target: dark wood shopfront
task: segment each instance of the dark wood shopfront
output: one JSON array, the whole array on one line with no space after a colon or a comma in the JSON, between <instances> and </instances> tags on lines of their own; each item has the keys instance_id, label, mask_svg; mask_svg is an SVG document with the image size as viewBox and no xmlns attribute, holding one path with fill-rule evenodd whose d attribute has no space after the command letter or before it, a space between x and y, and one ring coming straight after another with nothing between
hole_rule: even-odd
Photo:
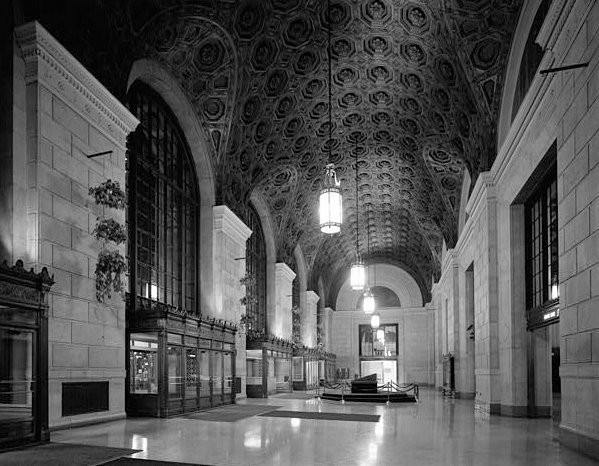
<instances>
[{"instance_id":1,"label":"dark wood shopfront","mask_svg":"<svg viewBox=\"0 0 599 466\"><path fill-rule=\"evenodd\" d=\"M265 398L273 394L292 391L291 362L293 347L292 342L259 332L249 331L246 337L247 372L246 395L251 398Z\"/></svg>"},{"instance_id":2,"label":"dark wood shopfront","mask_svg":"<svg viewBox=\"0 0 599 466\"><path fill-rule=\"evenodd\" d=\"M236 327L226 322L189 315L180 312L175 308L138 297L137 312L128 313L127 324L128 363L127 372L127 414L133 415L165 417L235 402L235 341Z\"/></svg>"},{"instance_id":3,"label":"dark wood shopfront","mask_svg":"<svg viewBox=\"0 0 599 466\"><path fill-rule=\"evenodd\" d=\"M47 353L48 343L47 316L48 312L47 295L53 282L45 268L38 274L24 269L20 259L13 268L5 262L0 265L0 450L31 443L49 441L48 418L48 364Z\"/></svg>"}]
</instances>

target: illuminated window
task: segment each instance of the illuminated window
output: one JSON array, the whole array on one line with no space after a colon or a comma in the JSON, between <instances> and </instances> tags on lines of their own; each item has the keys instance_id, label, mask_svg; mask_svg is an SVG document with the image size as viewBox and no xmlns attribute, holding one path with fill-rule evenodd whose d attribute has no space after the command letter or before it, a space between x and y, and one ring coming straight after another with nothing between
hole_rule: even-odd
<instances>
[{"instance_id":1,"label":"illuminated window","mask_svg":"<svg viewBox=\"0 0 599 466\"><path fill-rule=\"evenodd\" d=\"M554 305L559 296L558 253L558 234L557 219L558 213L557 182L554 168L548 176L544 179L525 205L526 231L526 264L527 286L527 309L535 309Z\"/></svg>"},{"instance_id":2,"label":"illuminated window","mask_svg":"<svg viewBox=\"0 0 599 466\"><path fill-rule=\"evenodd\" d=\"M197 236L199 217L199 198L194 164L187 145L175 117L160 96L147 86L138 82L131 87L129 101L131 112L140 120L143 136L141 147L128 159L128 174L127 187L129 200L128 219L130 231L130 268L135 281L135 294L140 297L179 307L193 313L199 313L197 306Z\"/></svg>"},{"instance_id":3,"label":"illuminated window","mask_svg":"<svg viewBox=\"0 0 599 466\"><path fill-rule=\"evenodd\" d=\"M246 286L246 296L249 298L246 304L246 314L251 323L251 329L266 331L266 252L264 236L259 217L253 206L249 205L246 210L245 217L246 225L253 231L246 243L246 274L253 279Z\"/></svg>"},{"instance_id":4,"label":"illuminated window","mask_svg":"<svg viewBox=\"0 0 599 466\"><path fill-rule=\"evenodd\" d=\"M536 15L533 21L524 49L518 75L512 107L512 122L515 117L530 87L544 54L543 50L535 41L547 14L551 0L543 0L537 11Z\"/></svg>"},{"instance_id":5,"label":"illuminated window","mask_svg":"<svg viewBox=\"0 0 599 466\"><path fill-rule=\"evenodd\" d=\"M393 357L397 357L398 328L398 324L389 324L385 325L380 325L378 329L374 329L369 325L359 325L360 357L374 357L378 358Z\"/></svg>"}]
</instances>

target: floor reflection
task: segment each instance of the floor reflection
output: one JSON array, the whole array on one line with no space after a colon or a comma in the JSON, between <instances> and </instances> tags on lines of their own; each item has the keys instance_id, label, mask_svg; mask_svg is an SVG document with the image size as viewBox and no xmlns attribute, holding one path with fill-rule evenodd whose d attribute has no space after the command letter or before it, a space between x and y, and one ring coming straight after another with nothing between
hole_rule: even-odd
<instances>
[{"instance_id":1,"label":"floor reflection","mask_svg":"<svg viewBox=\"0 0 599 466\"><path fill-rule=\"evenodd\" d=\"M125 447L141 450L135 457L158 460L221 465L392 465L400 464L425 465L447 464L452 465L592 465L591 460L561 447L556 440L557 428L550 419L521 419L493 416L476 409L472 400L444 400L437 391L421 390L420 403L382 405L342 403L316 399L304 400L276 398L253 400L240 400L240 404L271 404L287 410L381 415L378 423L334 421L291 418L251 417L235 422L218 422L182 418L162 419L140 418L53 432L52 439L58 441Z\"/></svg>"}]
</instances>

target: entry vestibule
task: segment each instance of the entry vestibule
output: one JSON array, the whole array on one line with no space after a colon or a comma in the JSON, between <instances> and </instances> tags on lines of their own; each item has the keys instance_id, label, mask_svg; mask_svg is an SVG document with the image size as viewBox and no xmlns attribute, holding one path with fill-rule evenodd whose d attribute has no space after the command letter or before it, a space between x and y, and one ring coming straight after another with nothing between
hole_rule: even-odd
<instances>
[{"instance_id":1,"label":"entry vestibule","mask_svg":"<svg viewBox=\"0 0 599 466\"><path fill-rule=\"evenodd\" d=\"M174 308L138 297L138 312L128 315L128 353L127 414L164 417L235 402L235 342L236 326L224 322L182 314Z\"/></svg>"},{"instance_id":2,"label":"entry vestibule","mask_svg":"<svg viewBox=\"0 0 599 466\"><path fill-rule=\"evenodd\" d=\"M247 357L246 362L247 366L246 393L249 398L265 398L273 394L281 392L290 392L292 388L291 360L292 354L292 342L267 335L258 332L254 333L250 331L247 336L246 343Z\"/></svg>"},{"instance_id":3,"label":"entry vestibule","mask_svg":"<svg viewBox=\"0 0 599 466\"><path fill-rule=\"evenodd\" d=\"M47 295L53 282L45 268L38 274L24 269L22 261L18 260L14 267L9 267L6 262L0 264L0 449L50 440L48 425L48 361L46 348L48 343L48 312Z\"/></svg>"}]
</instances>

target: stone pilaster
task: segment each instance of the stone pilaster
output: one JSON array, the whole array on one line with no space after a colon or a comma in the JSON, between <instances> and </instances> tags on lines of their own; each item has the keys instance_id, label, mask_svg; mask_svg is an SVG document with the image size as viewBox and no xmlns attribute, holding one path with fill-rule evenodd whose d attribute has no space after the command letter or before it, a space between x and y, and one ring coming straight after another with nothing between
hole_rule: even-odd
<instances>
[{"instance_id":1,"label":"stone pilaster","mask_svg":"<svg viewBox=\"0 0 599 466\"><path fill-rule=\"evenodd\" d=\"M314 291L310 290L306 292L306 304L305 309L302 309L301 330L301 339L303 344L308 347L316 347L317 343L317 304L320 298Z\"/></svg>"},{"instance_id":2,"label":"stone pilaster","mask_svg":"<svg viewBox=\"0 0 599 466\"><path fill-rule=\"evenodd\" d=\"M291 268L284 263L277 263L275 266L275 292L276 296L275 307L275 315L267 317L268 327L268 332L281 338L291 340L292 336L292 283L296 275Z\"/></svg>"},{"instance_id":3,"label":"stone pilaster","mask_svg":"<svg viewBox=\"0 0 599 466\"><path fill-rule=\"evenodd\" d=\"M321 316L323 328L322 331L323 338L322 339L323 344L326 351L331 352L332 344L332 334L333 330L332 326L333 316L333 309L329 307L324 307L322 310L322 316Z\"/></svg>"},{"instance_id":4,"label":"stone pilaster","mask_svg":"<svg viewBox=\"0 0 599 466\"><path fill-rule=\"evenodd\" d=\"M227 206L222 205L213 207L213 243L214 301L211 316L238 323L241 315L244 311L240 301L245 294L245 286L240 284L240 279L245 276L246 270L245 264L246 242L252 232ZM237 395L239 399L245 397L246 389L246 348L245 333L238 332L236 338L236 376L241 378L241 393Z\"/></svg>"}]
</instances>

